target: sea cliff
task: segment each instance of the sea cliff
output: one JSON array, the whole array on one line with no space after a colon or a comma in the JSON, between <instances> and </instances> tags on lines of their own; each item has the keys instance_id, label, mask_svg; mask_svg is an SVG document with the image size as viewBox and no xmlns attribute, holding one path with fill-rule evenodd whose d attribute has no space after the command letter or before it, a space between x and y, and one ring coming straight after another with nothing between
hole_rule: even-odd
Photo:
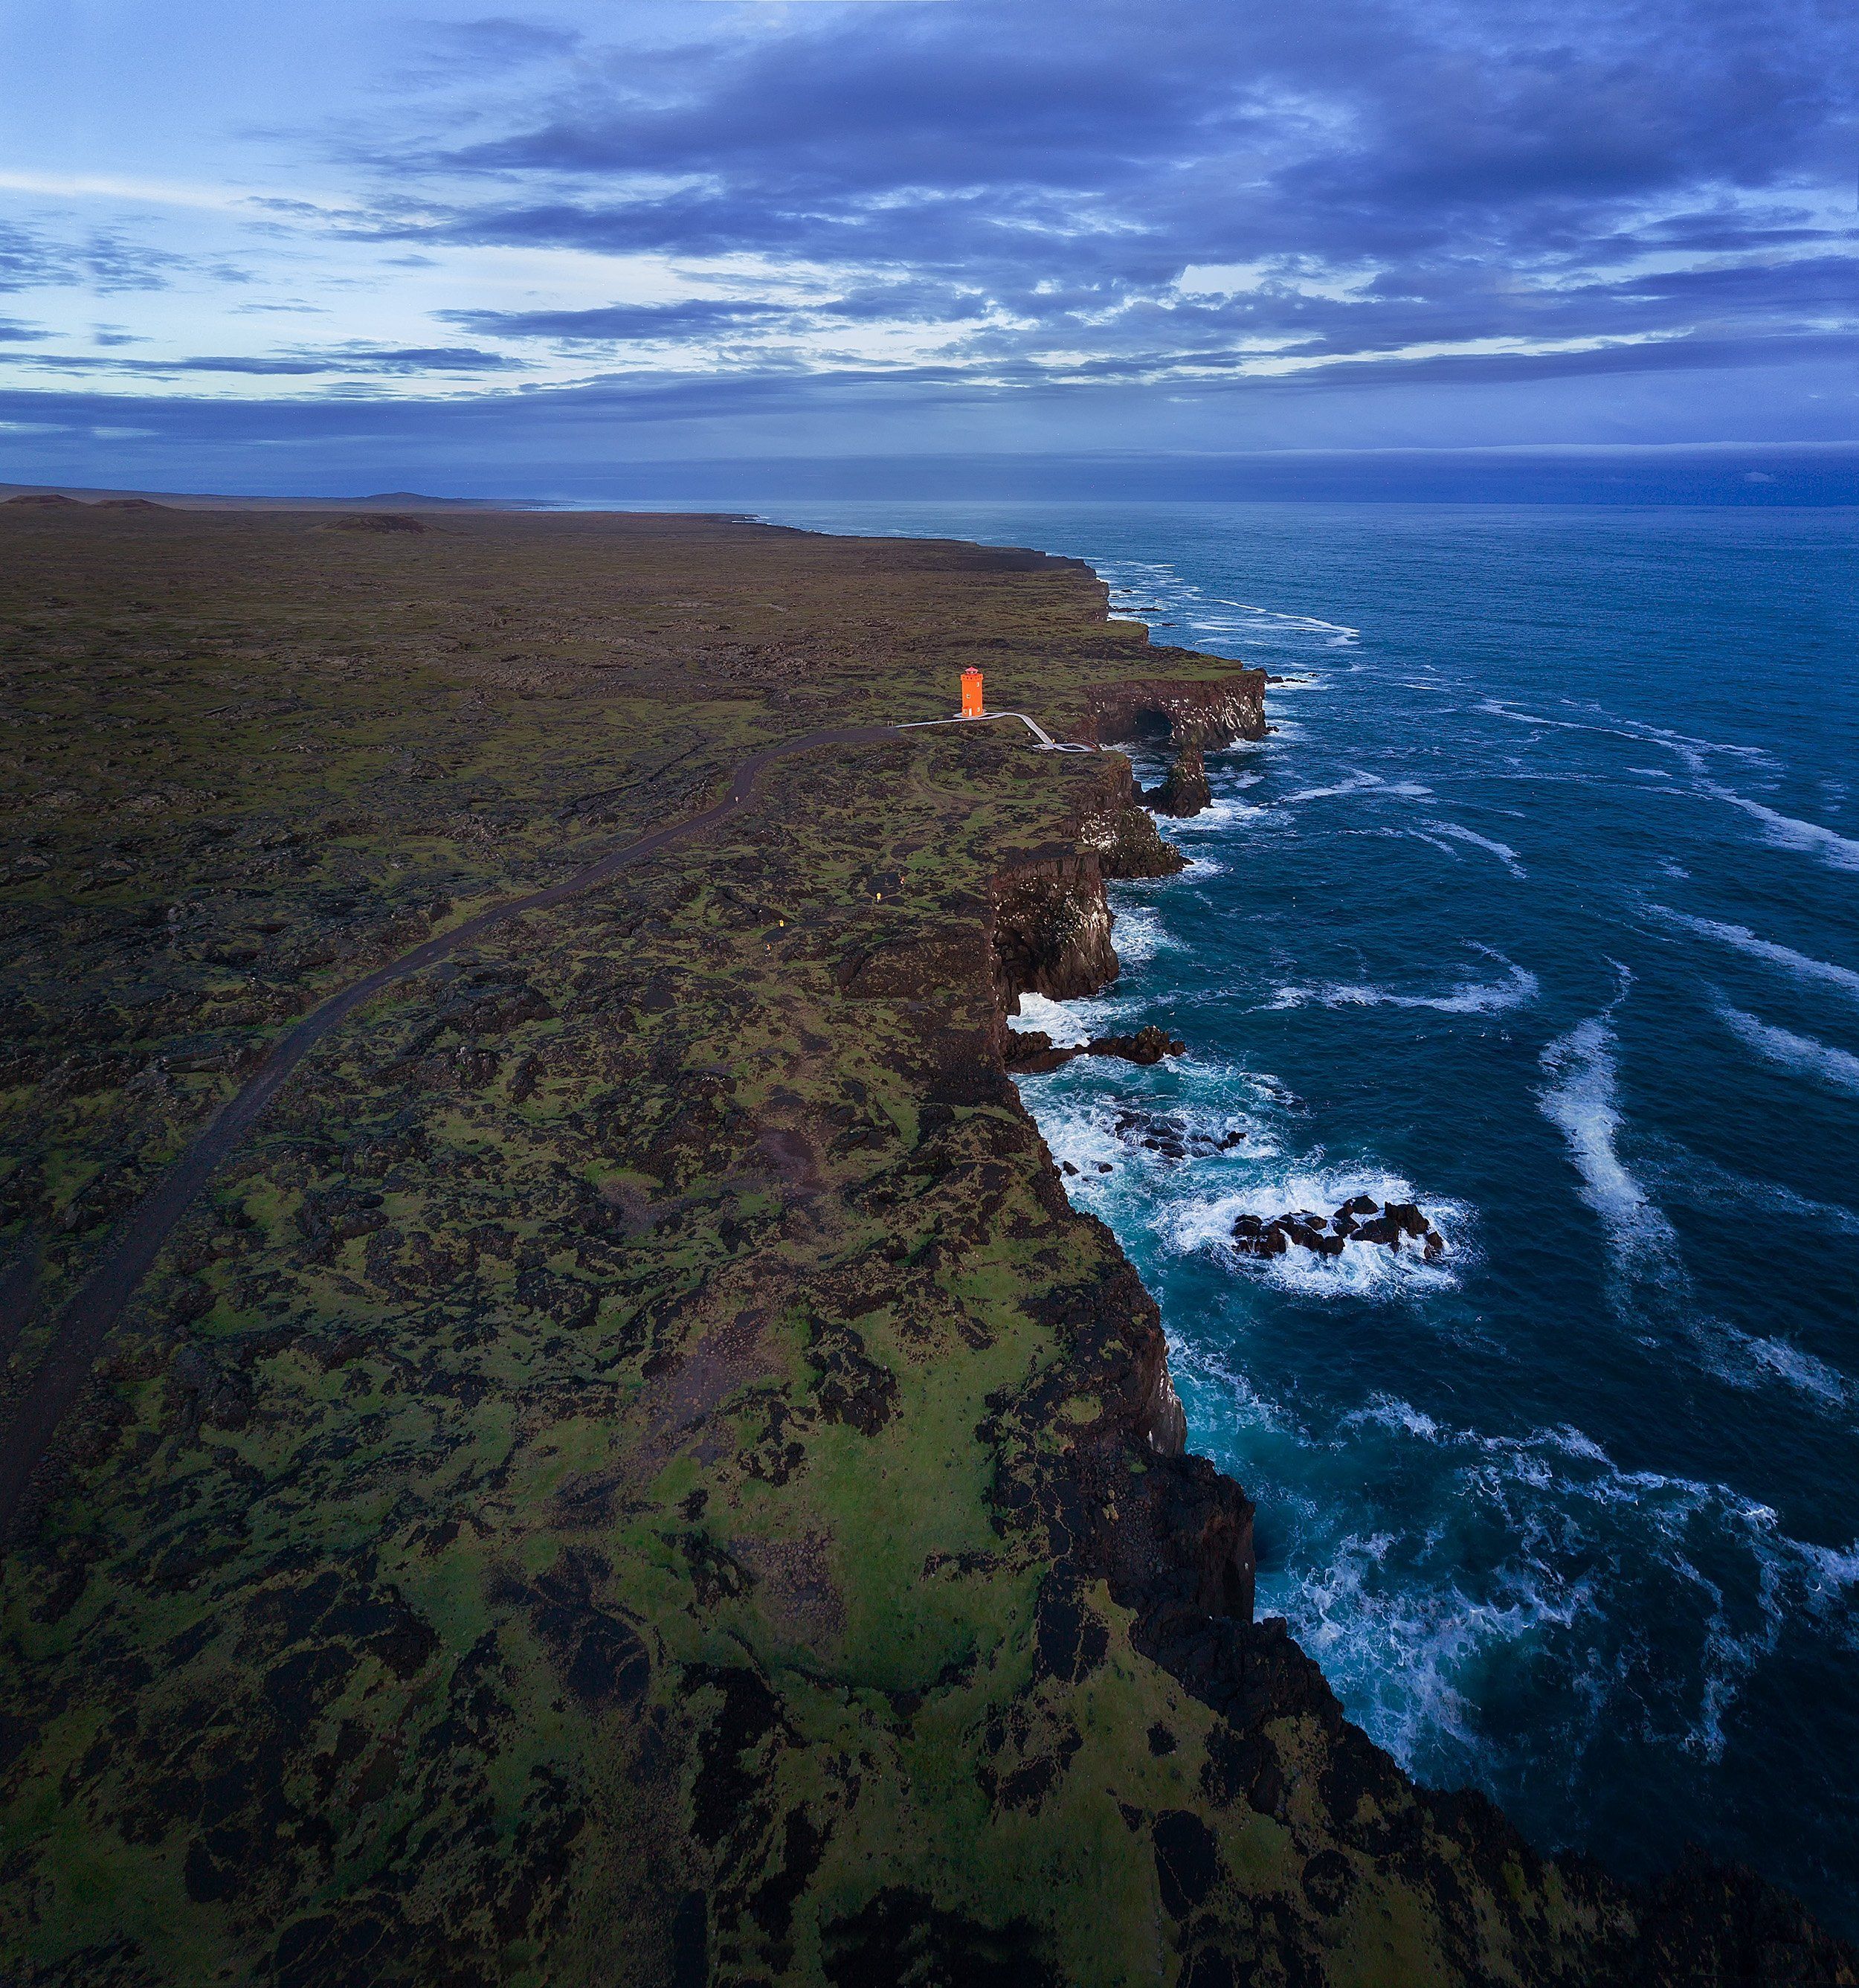
<instances>
[{"instance_id":1,"label":"sea cliff","mask_svg":"<svg viewBox=\"0 0 1859 1988\"><path fill-rule=\"evenodd\" d=\"M1647 1892L1536 1852L1480 1797L1418 1789L1351 1724L1282 1623L1255 1621L1250 1503L1188 1446L1157 1309L1107 1229L1074 1209L1006 1068L1018 996L1085 994L1117 970L1105 880L1174 867L1122 756L1037 754L1018 726L859 732L945 712L962 667L1064 735L1174 742L1173 803L1192 804L1195 756L1263 728L1259 673L1148 644L1080 563L943 543L826 539L715 519L448 516L416 532L330 532L316 516L59 512L0 516L9 695L25 716L1 912L8 941L5 1445L23 1472L0 1593L0 1969L29 1983L1191 1983L1852 1981L1851 1958L1758 1880L1701 1865ZM464 930L323 1038L184 1212L51 1428L26 1412L83 1288L191 1144L310 1009L384 962ZM712 809L712 826L616 870L602 857ZM835 728L741 784L747 759Z\"/></svg>"}]
</instances>

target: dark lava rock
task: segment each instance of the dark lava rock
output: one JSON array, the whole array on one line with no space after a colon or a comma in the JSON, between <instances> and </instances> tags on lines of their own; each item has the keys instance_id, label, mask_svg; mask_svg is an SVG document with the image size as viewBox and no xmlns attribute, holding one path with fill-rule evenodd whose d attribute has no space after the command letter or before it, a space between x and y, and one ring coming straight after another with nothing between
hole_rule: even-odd
<instances>
[{"instance_id":1,"label":"dark lava rock","mask_svg":"<svg viewBox=\"0 0 1859 1988\"><path fill-rule=\"evenodd\" d=\"M1365 1195L1347 1201L1330 1219L1305 1209L1291 1211L1267 1220L1246 1213L1236 1218L1232 1232L1235 1252L1244 1256L1277 1256L1293 1245L1324 1257L1340 1256L1347 1240L1381 1245L1398 1252L1408 1237L1421 1242L1425 1261L1435 1261L1445 1251L1444 1239L1427 1222L1416 1204L1391 1203L1374 1215L1378 1204ZM1372 1214L1367 1222L1356 1219L1361 1212Z\"/></svg>"},{"instance_id":2,"label":"dark lava rock","mask_svg":"<svg viewBox=\"0 0 1859 1988\"><path fill-rule=\"evenodd\" d=\"M1286 1250L1289 1239L1283 1226L1265 1224L1256 1216L1242 1215L1235 1219L1232 1233L1235 1248L1240 1254L1264 1257L1282 1256Z\"/></svg>"},{"instance_id":3,"label":"dark lava rock","mask_svg":"<svg viewBox=\"0 0 1859 1988\"><path fill-rule=\"evenodd\" d=\"M1082 1046L1056 1046L1044 1031L1008 1031L1005 1060L1009 1070L1036 1073L1055 1069L1082 1055L1119 1057L1144 1067L1159 1063L1165 1056L1182 1053L1186 1045L1156 1025L1149 1023L1132 1035L1098 1037Z\"/></svg>"},{"instance_id":4,"label":"dark lava rock","mask_svg":"<svg viewBox=\"0 0 1859 1988\"><path fill-rule=\"evenodd\" d=\"M1005 1063L1009 1071L1036 1073L1056 1069L1080 1053L1078 1049L1055 1046L1046 1031L1007 1030Z\"/></svg>"},{"instance_id":5,"label":"dark lava rock","mask_svg":"<svg viewBox=\"0 0 1859 1988\"><path fill-rule=\"evenodd\" d=\"M1157 812L1181 819L1197 814L1209 804L1212 796L1205 771L1202 752L1198 746L1181 752L1161 785L1145 792L1144 802Z\"/></svg>"},{"instance_id":6,"label":"dark lava rock","mask_svg":"<svg viewBox=\"0 0 1859 1988\"><path fill-rule=\"evenodd\" d=\"M308 1246L307 1253L312 1261L328 1262L343 1243L374 1232L388 1224L380 1194L339 1185L326 1191L306 1195L297 1212L298 1227Z\"/></svg>"},{"instance_id":7,"label":"dark lava rock","mask_svg":"<svg viewBox=\"0 0 1859 1988\"><path fill-rule=\"evenodd\" d=\"M1291 1220L1283 1223L1289 1242L1325 1257L1340 1255L1346 1238L1329 1232L1322 1222Z\"/></svg>"},{"instance_id":8,"label":"dark lava rock","mask_svg":"<svg viewBox=\"0 0 1859 1988\"><path fill-rule=\"evenodd\" d=\"M1185 1048L1185 1042L1170 1037L1159 1026L1147 1024L1132 1036L1110 1036L1091 1040L1083 1053L1096 1056L1117 1057L1141 1066L1153 1066L1168 1055L1181 1053Z\"/></svg>"},{"instance_id":9,"label":"dark lava rock","mask_svg":"<svg viewBox=\"0 0 1859 1988\"><path fill-rule=\"evenodd\" d=\"M1176 1161L1227 1151L1245 1138L1243 1131L1229 1131L1218 1138L1194 1130L1181 1117L1127 1111L1120 1114L1113 1129L1118 1138Z\"/></svg>"},{"instance_id":10,"label":"dark lava rock","mask_svg":"<svg viewBox=\"0 0 1859 1988\"><path fill-rule=\"evenodd\" d=\"M252 1401L249 1385L239 1374L220 1370L195 1344L183 1344L175 1354L170 1367L170 1377L180 1392L186 1420L213 1423L232 1431L243 1428L251 1418Z\"/></svg>"},{"instance_id":11,"label":"dark lava rock","mask_svg":"<svg viewBox=\"0 0 1859 1988\"><path fill-rule=\"evenodd\" d=\"M1120 1117L1117 1129L1120 1136L1134 1135L1141 1148L1176 1160L1188 1158L1187 1131L1184 1121L1174 1117L1147 1117L1127 1114Z\"/></svg>"}]
</instances>

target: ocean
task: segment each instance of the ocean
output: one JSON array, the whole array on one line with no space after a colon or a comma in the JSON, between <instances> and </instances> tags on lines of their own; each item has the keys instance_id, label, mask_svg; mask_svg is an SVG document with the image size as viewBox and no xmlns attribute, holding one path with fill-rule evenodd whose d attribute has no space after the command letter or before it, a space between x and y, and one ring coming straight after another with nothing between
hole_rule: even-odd
<instances>
[{"instance_id":1,"label":"ocean","mask_svg":"<svg viewBox=\"0 0 1859 1988\"><path fill-rule=\"evenodd\" d=\"M1209 757L1214 806L1166 831L1193 860L1180 877L1114 888L1122 976L1103 997L1061 1006L1029 999L1025 1020L1064 1041L1159 1021L1188 1048L1154 1070L1091 1058L1021 1084L1076 1202L1108 1222L1161 1304L1194 1447L1235 1476L1258 1504L1261 1612L1284 1614L1357 1722L1423 1780L1488 1791L1543 1850L1577 1846L1631 1874L1671 1865L1692 1841L1790 1886L1846 1933L1859 1932L1859 576L1854 511L1470 506L882 503L770 503L760 515L817 529L962 536L1083 556L1160 637L1266 667L1272 736ZM1248 1257L1232 1246L1235 1218L1333 1210L1355 1195L1417 1203L1445 1246Z\"/></svg>"}]
</instances>

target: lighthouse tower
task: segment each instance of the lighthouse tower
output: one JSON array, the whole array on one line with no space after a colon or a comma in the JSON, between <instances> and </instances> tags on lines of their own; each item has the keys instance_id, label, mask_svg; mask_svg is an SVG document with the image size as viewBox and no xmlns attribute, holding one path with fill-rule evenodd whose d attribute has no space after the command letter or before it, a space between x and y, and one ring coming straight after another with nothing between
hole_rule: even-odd
<instances>
[{"instance_id":1,"label":"lighthouse tower","mask_svg":"<svg viewBox=\"0 0 1859 1988\"><path fill-rule=\"evenodd\" d=\"M980 670L972 666L964 669L961 681L962 697L961 716L964 718L978 718L985 715L983 697L983 675Z\"/></svg>"}]
</instances>

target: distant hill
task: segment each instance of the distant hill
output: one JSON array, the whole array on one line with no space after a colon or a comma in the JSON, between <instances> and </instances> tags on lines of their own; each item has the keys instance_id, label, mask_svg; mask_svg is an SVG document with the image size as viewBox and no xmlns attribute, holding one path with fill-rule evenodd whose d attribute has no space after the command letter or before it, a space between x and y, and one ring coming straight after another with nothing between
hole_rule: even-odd
<instances>
[{"instance_id":1,"label":"distant hill","mask_svg":"<svg viewBox=\"0 0 1859 1988\"><path fill-rule=\"evenodd\" d=\"M408 492L375 493L363 496L293 497L173 492L0 482L0 502L19 496L61 497L79 502L119 503L134 499L170 508L193 510L353 511L360 509L452 510L516 510L539 508L522 499L450 499Z\"/></svg>"}]
</instances>

